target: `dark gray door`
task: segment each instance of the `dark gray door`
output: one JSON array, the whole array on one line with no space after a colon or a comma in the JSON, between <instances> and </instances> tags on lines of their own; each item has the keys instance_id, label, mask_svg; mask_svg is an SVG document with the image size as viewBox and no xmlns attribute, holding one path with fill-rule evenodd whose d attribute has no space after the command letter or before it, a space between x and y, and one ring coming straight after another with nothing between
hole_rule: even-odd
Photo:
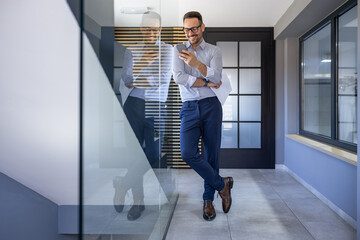
<instances>
[{"instance_id":1,"label":"dark gray door","mask_svg":"<svg viewBox=\"0 0 360 240\"><path fill-rule=\"evenodd\" d=\"M218 46L222 50L223 58L223 74L226 74L230 80L233 89L223 107L222 141L220 159L220 167L225 168L275 168L275 86L274 82L275 64L273 32L273 28L207 28L205 36L206 41Z\"/></svg>"}]
</instances>

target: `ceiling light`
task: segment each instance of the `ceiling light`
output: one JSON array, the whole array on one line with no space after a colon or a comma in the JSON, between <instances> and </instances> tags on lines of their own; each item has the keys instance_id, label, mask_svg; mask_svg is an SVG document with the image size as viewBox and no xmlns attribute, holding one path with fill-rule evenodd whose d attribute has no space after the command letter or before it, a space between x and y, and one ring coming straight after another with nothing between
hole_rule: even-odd
<instances>
[{"instance_id":1,"label":"ceiling light","mask_svg":"<svg viewBox=\"0 0 360 240\"><path fill-rule=\"evenodd\" d=\"M140 6L124 6L120 8L120 12L124 14L143 14L148 12L149 11L148 7Z\"/></svg>"}]
</instances>

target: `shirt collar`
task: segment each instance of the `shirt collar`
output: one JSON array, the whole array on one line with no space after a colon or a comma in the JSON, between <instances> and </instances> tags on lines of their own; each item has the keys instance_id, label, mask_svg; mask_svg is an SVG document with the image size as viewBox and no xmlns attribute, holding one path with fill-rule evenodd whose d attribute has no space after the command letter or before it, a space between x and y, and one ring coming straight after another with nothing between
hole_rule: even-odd
<instances>
[{"instance_id":1,"label":"shirt collar","mask_svg":"<svg viewBox=\"0 0 360 240\"><path fill-rule=\"evenodd\" d=\"M204 39L202 39L202 41L198 47L199 47L203 50L205 47L206 43ZM188 40L185 44L186 47L189 48L191 47L191 45L189 41Z\"/></svg>"},{"instance_id":2,"label":"shirt collar","mask_svg":"<svg viewBox=\"0 0 360 240\"><path fill-rule=\"evenodd\" d=\"M157 39L157 40L154 45L160 45L160 39ZM145 45L145 41L143 41L139 42L140 45L144 46Z\"/></svg>"}]
</instances>

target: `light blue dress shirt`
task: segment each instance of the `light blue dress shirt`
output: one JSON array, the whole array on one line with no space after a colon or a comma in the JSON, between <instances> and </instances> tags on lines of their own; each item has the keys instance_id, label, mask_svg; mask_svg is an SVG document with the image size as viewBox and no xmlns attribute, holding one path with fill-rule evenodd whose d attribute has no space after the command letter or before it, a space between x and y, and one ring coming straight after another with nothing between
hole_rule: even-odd
<instances>
[{"instance_id":1,"label":"light blue dress shirt","mask_svg":"<svg viewBox=\"0 0 360 240\"><path fill-rule=\"evenodd\" d=\"M205 76L201 75L199 71L187 65L183 60L179 59L177 47L174 48L173 61L173 75L175 82L179 85L182 102L195 100L199 100L210 97L216 96L214 92L208 87L190 87L193 85L197 78L203 78L214 83L219 83L222 78L222 57L221 50L217 46L207 43L203 39L199 46L194 50L193 50L189 41L185 43L186 49L194 53L198 60L204 64L207 68L207 75Z\"/></svg>"},{"instance_id":2,"label":"light blue dress shirt","mask_svg":"<svg viewBox=\"0 0 360 240\"><path fill-rule=\"evenodd\" d=\"M148 101L155 101L166 102L168 96L168 92L169 86L171 80L172 66L172 57L173 51L171 45L163 43L158 40L155 45L159 46L159 58L148 66L143 69L139 76L134 76L133 73L134 59L133 55L132 50L136 50L139 53L139 49L143 49L145 46L144 42L139 43L132 49L131 48L126 50L124 56L124 62L122 75L122 80L126 83L131 83L137 79L145 77L150 86L151 87L134 87L129 96L136 97ZM137 56L140 59L145 50Z\"/></svg>"}]
</instances>

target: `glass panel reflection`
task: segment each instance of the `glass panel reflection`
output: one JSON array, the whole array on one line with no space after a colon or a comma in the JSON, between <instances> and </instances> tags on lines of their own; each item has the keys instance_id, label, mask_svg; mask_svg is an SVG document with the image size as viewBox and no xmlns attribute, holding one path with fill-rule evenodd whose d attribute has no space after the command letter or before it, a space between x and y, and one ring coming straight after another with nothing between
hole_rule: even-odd
<instances>
[{"instance_id":1,"label":"glass panel reflection","mask_svg":"<svg viewBox=\"0 0 360 240\"><path fill-rule=\"evenodd\" d=\"M240 121L261 121L261 96L240 96Z\"/></svg>"},{"instance_id":2,"label":"glass panel reflection","mask_svg":"<svg viewBox=\"0 0 360 240\"><path fill-rule=\"evenodd\" d=\"M223 69L223 74L227 74L227 75L229 79L231 84L232 90L230 93L231 94L238 94L238 70L236 69Z\"/></svg>"},{"instance_id":3,"label":"glass panel reflection","mask_svg":"<svg viewBox=\"0 0 360 240\"><path fill-rule=\"evenodd\" d=\"M338 136L340 140L353 143L357 143L357 116L356 112L357 106L357 36L357 8L355 7L339 17L339 33L338 40L339 38L338 49L339 49L338 56L338 99Z\"/></svg>"},{"instance_id":4,"label":"glass panel reflection","mask_svg":"<svg viewBox=\"0 0 360 240\"><path fill-rule=\"evenodd\" d=\"M339 139L342 140L349 142L356 143L357 141L357 131L356 118L357 120L356 113L356 97L352 96L339 96L339 103L338 101L339 107L338 117L339 131Z\"/></svg>"},{"instance_id":5,"label":"glass panel reflection","mask_svg":"<svg viewBox=\"0 0 360 240\"><path fill-rule=\"evenodd\" d=\"M238 43L236 42L217 42L216 45L221 49L222 53L223 63L223 67L237 67L238 65L238 58L237 54L238 50Z\"/></svg>"},{"instance_id":6,"label":"glass panel reflection","mask_svg":"<svg viewBox=\"0 0 360 240\"><path fill-rule=\"evenodd\" d=\"M177 196L174 175L177 171L167 167L167 155L163 150L167 114L166 107L172 68L172 45L160 41L160 15L154 12L133 16L129 20L123 13L121 23L122 33L115 36L131 34L135 37L130 40L114 43L114 27L98 23L94 21L110 17L114 21L112 14L104 16L92 16L104 12L96 10L104 6L93 1L85 1L84 23L85 29L83 45L84 116L83 169L83 200L82 205L83 213L82 220L83 234L82 239L126 239L139 236L143 239L162 239L174 208ZM99 57L99 52L105 52L110 54ZM112 13L115 9L101 9ZM97 26L108 26L97 30Z\"/></svg>"},{"instance_id":7,"label":"glass panel reflection","mask_svg":"<svg viewBox=\"0 0 360 240\"><path fill-rule=\"evenodd\" d=\"M259 123L240 123L240 148L261 148L261 124Z\"/></svg>"},{"instance_id":8,"label":"glass panel reflection","mask_svg":"<svg viewBox=\"0 0 360 240\"><path fill-rule=\"evenodd\" d=\"M261 69L240 69L240 94L261 94Z\"/></svg>"},{"instance_id":9,"label":"glass panel reflection","mask_svg":"<svg viewBox=\"0 0 360 240\"><path fill-rule=\"evenodd\" d=\"M116 94L120 94L120 84L122 80L121 79L122 72L122 68L114 68L114 73L113 88Z\"/></svg>"},{"instance_id":10,"label":"glass panel reflection","mask_svg":"<svg viewBox=\"0 0 360 240\"><path fill-rule=\"evenodd\" d=\"M302 100L303 104L302 114L303 120L303 130L327 136L331 136L331 44L330 46L331 40L330 36L331 28L331 24L328 25L304 41L303 46L303 92Z\"/></svg>"},{"instance_id":11,"label":"glass panel reflection","mask_svg":"<svg viewBox=\"0 0 360 240\"><path fill-rule=\"evenodd\" d=\"M222 125L222 131L221 148L237 148L238 146L238 128L237 123L228 123L224 122Z\"/></svg>"},{"instance_id":12,"label":"glass panel reflection","mask_svg":"<svg viewBox=\"0 0 360 240\"><path fill-rule=\"evenodd\" d=\"M238 97L236 96L229 96L226 100L223 106L223 120L226 121L237 121L238 117Z\"/></svg>"},{"instance_id":13,"label":"glass panel reflection","mask_svg":"<svg viewBox=\"0 0 360 240\"><path fill-rule=\"evenodd\" d=\"M239 58L240 67L261 67L261 42L240 42L239 52L240 60Z\"/></svg>"}]
</instances>

